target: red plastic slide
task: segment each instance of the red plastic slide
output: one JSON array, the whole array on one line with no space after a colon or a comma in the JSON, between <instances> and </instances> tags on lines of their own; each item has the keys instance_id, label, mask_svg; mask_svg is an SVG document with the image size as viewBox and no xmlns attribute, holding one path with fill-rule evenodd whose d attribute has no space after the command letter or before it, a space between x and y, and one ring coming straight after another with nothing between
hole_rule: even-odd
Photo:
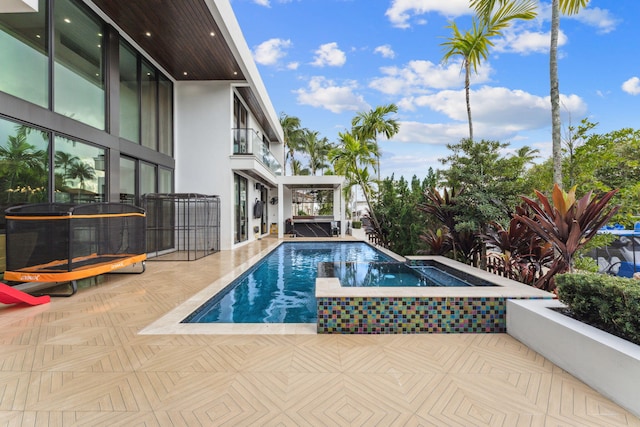
<instances>
[{"instance_id":1,"label":"red plastic slide","mask_svg":"<svg viewBox=\"0 0 640 427\"><path fill-rule=\"evenodd\" d=\"M0 303L6 304L10 304L23 303L30 305L38 305L48 303L50 302L50 296L46 295L37 297L33 296L7 285L3 283L0 283Z\"/></svg>"}]
</instances>

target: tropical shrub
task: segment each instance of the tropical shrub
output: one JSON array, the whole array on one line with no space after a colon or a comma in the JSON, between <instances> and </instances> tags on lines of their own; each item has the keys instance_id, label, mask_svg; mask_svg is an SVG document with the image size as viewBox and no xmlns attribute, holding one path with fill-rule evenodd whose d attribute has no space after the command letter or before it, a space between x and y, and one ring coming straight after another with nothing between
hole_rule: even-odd
<instances>
[{"instance_id":1,"label":"tropical shrub","mask_svg":"<svg viewBox=\"0 0 640 427\"><path fill-rule=\"evenodd\" d=\"M556 277L556 282L559 300L566 304L575 318L618 336L640 345L640 282L630 279L594 273L584 273L580 274L561 274Z\"/></svg>"},{"instance_id":2,"label":"tropical shrub","mask_svg":"<svg viewBox=\"0 0 640 427\"><path fill-rule=\"evenodd\" d=\"M532 286L541 287L545 280L546 271L545 267L553 261L554 255L553 246L542 238L524 223L513 216L507 228L496 222L491 222L487 234L482 236L484 242L487 246L487 264L488 270L500 275ZM531 217L531 211L526 204L516 207L515 215Z\"/></svg>"},{"instance_id":3,"label":"tropical shrub","mask_svg":"<svg viewBox=\"0 0 640 427\"><path fill-rule=\"evenodd\" d=\"M476 265L477 256L480 250L479 241L476 233L468 229L459 227L458 213L461 209L459 201L460 197L464 194L464 188L457 189L451 187L451 191L444 187L442 195L434 188L430 188L424 192L425 201L418 205L418 209L435 219L440 225L440 236L428 233L421 235L421 240L429 244L432 251L437 251L444 255L442 251L444 243L451 246L451 250L452 258L470 264ZM438 245L438 249L434 249L434 245ZM444 240L439 243L438 240Z\"/></svg>"},{"instance_id":4,"label":"tropical shrub","mask_svg":"<svg viewBox=\"0 0 640 427\"><path fill-rule=\"evenodd\" d=\"M360 221L352 221L352 228L357 229L361 229L362 227L362 222Z\"/></svg>"},{"instance_id":5,"label":"tropical shrub","mask_svg":"<svg viewBox=\"0 0 640 427\"><path fill-rule=\"evenodd\" d=\"M420 239L428 245L428 249L421 250L419 253L433 255L440 255L444 256L450 252L452 248L452 242L451 235L446 227L435 229L427 229L424 234L419 235Z\"/></svg>"},{"instance_id":6,"label":"tropical shrub","mask_svg":"<svg viewBox=\"0 0 640 427\"><path fill-rule=\"evenodd\" d=\"M567 193L556 184L552 192L553 207L545 195L536 190L538 202L523 196L524 203L532 210L532 216L517 214L513 217L523 223L540 236L543 240L552 244L556 255L543 280L538 282L536 286L546 290L554 290L554 275L573 270L573 259L575 254L587 244L618 210L618 205L606 211L608 203L618 190L613 190L606 193L599 199L591 197L593 193L589 192L580 199L576 201L575 186Z\"/></svg>"},{"instance_id":7,"label":"tropical shrub","mask_svg":"<svg viewBox=\"0 0 640 427\"><path fill-rule=\"evenodd\" d=\"M421 181L415 176L409 181L401 177L396 181L393 176L379 183L379 191L375 200L371 206L379 221L380 231L372 228L367 231L374 241L401 255L409 255L420 253L426 247L419 236L432 227L434 221L429 219L426 214L416 208L424 199L424 189L429 187L434 180L428 177Z\"/></svg>"}]
</instances>

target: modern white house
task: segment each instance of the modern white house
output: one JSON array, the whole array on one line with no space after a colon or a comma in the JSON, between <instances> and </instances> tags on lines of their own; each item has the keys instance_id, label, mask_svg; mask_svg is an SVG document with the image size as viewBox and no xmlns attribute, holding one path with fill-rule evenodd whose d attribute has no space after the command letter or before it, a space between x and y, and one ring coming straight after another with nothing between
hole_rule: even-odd
<instances>
[{"instance_id":1,"label":"modern white house","mask_svg":"<svg viewBox=\"0 0 640 427\"><path fill-rule=\"evenodd\" d=\"M298 190L326 190L333 194L333 211L317 221L331 221L333 232L344 233L343 177L282 177L285 152L281 125L228 0L1 0L0 5L0 209L23 203L62 202L76 203L117 202L141 205L145 193L192 193L220 196L220 249L231 249L276 231L282 238L288 221L296 216L294 196ZM0 223L0 237L5 234L4 219Z\"/></svg>"}]
</instances>

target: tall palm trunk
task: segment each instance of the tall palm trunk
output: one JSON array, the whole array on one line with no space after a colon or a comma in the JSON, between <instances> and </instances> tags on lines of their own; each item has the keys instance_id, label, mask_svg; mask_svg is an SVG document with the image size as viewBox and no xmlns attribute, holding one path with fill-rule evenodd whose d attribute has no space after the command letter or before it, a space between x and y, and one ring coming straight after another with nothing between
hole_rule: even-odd
<instances>
[{"instance_id":1,"label":"tall palm trunk","mask_svg":"<svg viewBox=\"0 0 640 427\"><path fill-rule=\"evenodd\" d=\"M551 42L550 43L550 90L552 123L552 143L553 165L553 179L554 183L562 187L562 163L561 140L560 100L559 97L559 79L558 74L557 51L559 28L560 19L559 16L559 6L560 0L552 0Z\"/></svg>"},{"instance_id":2,"label":"tall palm trunk","mask_svg":"<svg viewBox=\"0 0 640 427\"><path fill-rule=\"evenodd\" d=\"M472 142L473 140L473 131L471 111L470 102L470 62L466 59L464 63L465 67L465 90L467 113L468 117L469 133L469 137Z\"/></svg>"},{"instance_id":3,"label":"tall palm trunk","mask_svg":"<svg viewBox=\"0 0 640 427\"><path fill-rule=\"evenodd\" d=\"M358 172L358 179L366 201L369 210L370 216L374 224L373 224L376 231L382 235L382 229L373 209L370 201L370 197L367 190L363 179L359 176Z\"/></svg>"}]
</instances>

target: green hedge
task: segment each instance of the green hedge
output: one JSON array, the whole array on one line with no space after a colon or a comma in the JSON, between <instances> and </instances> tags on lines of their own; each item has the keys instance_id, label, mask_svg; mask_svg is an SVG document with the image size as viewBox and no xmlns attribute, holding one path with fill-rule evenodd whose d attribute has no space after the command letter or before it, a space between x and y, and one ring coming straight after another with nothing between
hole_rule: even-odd
<instances>
[{"instance_id":1,"label":"green hedge","mask_svg":"<svg viewBox=\"0 0 640 427\"><path fill-rule=\"evenodd\" d=\"M352 221L352 228L355 229L360 229L362 226L362 222L360 221Z\"/></svg>"},{"instance_id":2,"label":"green hedge","mask_svg":"<svg viewBox=\"0 0 640 427\"><path fill-rule=\"evenodd\" d=\"M555 277L559 299L568 306L576 318L634 343L640 345L640 282L636 280L594 273L583 273L579 274L563 274Z\"/></svg>"}]
</instances>

